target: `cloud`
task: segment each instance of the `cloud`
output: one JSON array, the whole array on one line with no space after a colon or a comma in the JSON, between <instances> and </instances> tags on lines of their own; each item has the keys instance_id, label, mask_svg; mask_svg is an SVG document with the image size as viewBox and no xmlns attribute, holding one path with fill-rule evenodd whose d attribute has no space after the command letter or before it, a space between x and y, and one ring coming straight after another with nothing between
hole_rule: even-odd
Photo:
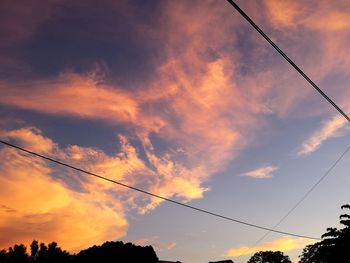
<instances>
[{"instance_id":1,"label":"cloud","mask_svg":"<svg viewBox=\"0 0 350 263\"><path fill-rule=\"evenodd\" d=\"M274 25L283 26L295 26L295 20L299 13L301 8L300 7L296 1L289 0L285 1L271 0L267 0L269 1L266 1L267 10L271 20Z\"/></svg>"},{"instance_id":2,"label":"cloud","mask_svg":"<svg viewBox=\"0 0 350 263\"><path fill-rule=\"evenodd\" d=\"M6 83L0 83L0 89L4 95L1 100L1 103L32 110L39 111L44 111L49 114L68 115L83 118L90 118L110 120L110 121L117 120L120 122L131 122L135 121L139 110L137 102L127 92L117 88L112 88L98 83L98 78L93 74L87 74L83 76L73 73L67 72L61 74L57 79L35 82L14 83L13 85ZM26 94L26 97L18 96L19 90L22 94ZM15 87L14 86L21 87L25 86L27 91Z\"/></svg>"},{"instance_id":3,"label":"cloud","mask_svg":"<svg viewBox=\"0 0 350 263\"><path fill-rule=\"evenodd\" d=\"M124 209L120 201L116 199L111 202L104 197L104 191L99 185L86 182L84 183L89 192L78 192L68 188L59 181L51 177L52 168L41 160L30 158L13 149L4 147L0 149L0 157L3 161L0 168L0 198L1 202L0 213L0 230L2 234L0 238L0 247L5 248L16 243L29 244L34 238L46 242L56 241L70 251L75 251L87 246L109 240L117 239L125 235L128 227L128 223L125 217Z\"/></svg>"},{"instance_id":4,"label":"cloud","mask_svg":"<svg viewBox=\"0 0 350 263\"><path fill-rule=\"evenodd\" d=\"M301 249L307 245L314 243L308 239L300 238L288 237L284 236L284 237L267 242L262 243L261 245L253 246L241 246L236 248L232 248L227 251L226 254L227 257L237 257L245 255L253 254L260 251L279 251L286 252L297 249Z\"/></svg>"},{"instance_id":5,"label":"cloud","mask_svg":"<svg viewBox=\"0 0 350 263\"><path fill-rule=\"evenodd\" d=\"M66 116L94 121L101 120L109 124L123 126L128 132L128 136L121 137L124 144L133 161L142 167L142 172L131 169L127 174L123 166L115 164L117 158L110 158L100 151L89 149L90 155L86 153L87 149L74 146L64 149L77 163L87 157L91 158L93 152L98 163L87 167L103 172L105 168L108 173L112 172L122 178L126 176L130 183L142 183L148 187L150 191L168 198L175 197L185 201L201 198L209 188L205 184L212 175L221 171L248 145L254 142L260 128L265 125L263 116L285 112L304 96L304 91L296 91L292 85L282 90L279 85L285 85L280 68L271 64L271 70L266 70L266 63L257 64L257 71L247 75L241 74L239 67L243 59L238 49L233 48L239 40L232 32L236 27L240 27L240 18L232 15L232 11L221 5L210 2L199 6L191 2L166 2L161 5L162 13L160 20L165 19L166 23L160 23L156 33L151 28L152 41L157 37L165 42L164 49L165 59L156 66L153 78L147 83L143 83L142 88L123 87L108 81L108 74L101 76L95 72L79 73L66 71L55 77L40 78L36 80L0 81L0 104L55 116ZM244 175L262 178L270 178L276 167L264 167L259 170L249 172ZM163 201L152 198L150 202L140 208L142 214L154 208ZM261 61L263 56L258 49L252 60ZM142 161L137 153L140 144L145 154ZM138 142L132 146L127 137L137 138ZM76 188L82 183L76 180ZM273 73L273 69L278 69L278 73ZM86 156L79 160L80 156Z\"/></svg>"},{"instance_id":6,"label":"cloud","mask_svg":"<svg viewBox=\"0 0 350 263\"><path fill-rule=\"evenodd\" d=\"M56 148L56 146L51 139L47 138L42 135L40 130L35 128L36 127L25 127L27 128L22 128L15 130L10 131L2 135L7 139L15 140L19 140L22 142L22 146L38 153L48 153L52 151L55 146Z\"/></svg>"},{"instance_id":7,"label":"cloud","mask_svg":"<svg viewBox=\"0 0 350 263\"><path fill-rule=\"evenodd\" d=\"M0 151L0 156L3 161L0 166L0 181L1 185L0 194L0 230L2 234L0 238L0 247L4 248L17 243L29 244L34 238L45 242L56 241L67 249L73 251L108 240L113 240L123 237L126 233L128 226L126 212L133 208L140 208L144 205L138 201L139 193L115 185L92 177L82 175L67 169L54 166L40 159L31 157L12 148L2 147ZM152 175L152 171L148 169L138 157L136 151L123 137L119 137L121 144L121 151L114 156L109 156L97 149L72 145L62 149L50 139L44 136L36 127L24 127L16 130L1 131L1 137L12 140L16 140L16 144L61 160L107 177L116 180L135 186L142 184L146 187L153 182L147 175ZM142 194L141 198L147 205L147 199ZM137 176L138 172L144 176Z\"/></svg>"},{"instance_id":8,"label":"cloud","mask_svg":"<svg viewBox=\"0 0 350 263\"><path fill-rule=\"evenodd\" d=\"M0 104L8 106L33 111L52 116L66 116L94 121L101 120L108 124L121 125L128 131L128 136L121 134L118 138L122 147L117 154L110 156L99 149L72 145L62 148L51 138L45 137L41 131L34 127L24 127L3 132L3 138L14 140L21 145L115 180L129 184L168 198L176 198L186 202L202 197L209 188L204 185L213 174L222 170L250 140L249 135L260 124L253 115L266 112L254 100L261 100L261 96L250 97L243 93L250 92L237 87L234 77L234 52L227 48L235 39L225 40L224 36L230 34L232 28L226 25L217 30L217 24L227 20L222 18L232 13L221 5L195 5L191 2L179 4L169 2L163 5L166 22L159 29L161 35L166 35L166 60L156 67L156 73L150 83L139 89L122 87L108 82L108 77L92 72L80 74L68 70L55 77L47 77L34 80L0 81ZM18 217L12 218L9 212L0 226L8 229L8 236L14 237L1 240L2 247L17 242L29 241L37 235L43 242L53 238L68 249L99 242L103 239L115 239L124 235L127 229L126 213L132 209L144 214L157 207L163 201L139 194L106 182L83 176L66 169L56 168L39 162L36 181L42 185L52 181L55 185L50 193L60 192L61 199L52 199L59 207L51 207L44 201L52 198L49 194L43 198L23 192L22 204L6 199L11 204L10 209L18 210ZM12 173L5 171L1 175L17 182L16 176L27 176L28 190L35 180L28 182L31 165L21 167L22 154L18 154L13 158ZM80 229L73 230L65 219L70 208L75 211L73 221L81 222L81 228L92 229L84 235L79 234ZM104 222L105 228L95 231L90 221L94 216L85 216L90 209L100 213L99 222ZM39 235L42 229L33 220L29 222L27 218L41 217L50 227L45 235ZM33 232L25 232L22 225L33 224ZM62 220L62 225L54 222L55 217ZM46 207L42 214L36 207ZM64 233L68 237L74 235L76 239L65 238ZM34 207L27 212L23 207ZM136 145L128 139L138 140ZM108 227L114 227L116 231L109 231ZM35 200L32 206L27 203L31 200ZM175 244L168 244L169 249L173 248ZM139 151L145 154L140 158ZM16 194L19 188L13 188ZM230 24L236 23L234 18Z\"/></svg>"},{"instance_id":9,"label":"cloud","mask_svg":"<svg viewBox=\"0 0 350 263\"><path fill-rule=\"evenodd\" d=\"M167 250L171 250L175 248L177 244L175 243L177 242L170 242L166 244L167 246L166 245Z\"/></svg>"},{"instance_id":10,"label":"cloud","mask_svg":"<svg viewBox=\"0 0 350 263\"><path fill-rule=\"evenodd\" d=\"M322 32L331 32L345 30L350 27L349 18L350 14L349 9L346 5L346 1L339 1L337 5L333 5L327 1L317 1L318 5L317 9L313 8L316 1L310 1L305 5L295 1L288 0L284 1L272 0L268 0L265 4L267 8L267 13L269 14L269 18L272 24L276 27L294 27L298 25ZM308 12L313 9L312 13Z\"/></svg>"},{"instance_id":11,"label":"cloud","mask_svg":"<svg viewBox=\"0 0 350 263\"><path fill-rule=\"evenodd\" d=\"M329 139L340 135L339 131L347 124L347 120L342 116L336 116L324 122L321 128L315 131L309 138L304 141L298 153L298 155L307 155L319 149L324 142Z\"/></svg>"},{"instance_id":12,"label":"cloud","mask_svg":"<svg viewBox=\"0 0 350 263\"><path fill-rule=\"evenodd\" d=\"M0 182L3 187L0 190L0 228L4 234L0 240L0 246L4 247L17 243L23 242L27 244L35 238L47 242L54 240L69 250L76 250L92 244L123 237L126 233L128 224L125 214L132 209L144 214L159 205L160 201L145 195L90 176L82 175L68 169L54 166L41 160L30 157L11 148L3 147L0 151L0 156L4 161L0 166ZM2 139L14 140L17 145L36 151L103 176L168 197L174 195L189 200L201 197L204 190L200 185L201 174L197 174L173 163L169 160L153 158L152 162L156 168L156 171L145 165L144 161L138 156L138 152L128 141L125 137L119 135L120 150L116 155L110 156L98 149L72 145L62 148L52 140L44 136L40 130L34 127L24 127L20 129L0 132ZM95 226L96 219L104 224ZM176 177L173 168L178 172ZM74 222L80 222L78 227ZM169 245L170 249L175 245Z\"/></svg>"},{"instance_id":13,"label":"cloud","mask_svg":"<svg viewBox=\"0 0 350 263\"><path fill-rule=\"evenodd\" d=\"M266 4L268 17L266 17L273 27L281 30L278 34L278 42L292 50L288 42L292 41L292 44L299 52L294 52L293 57L299 59L295 61L300 63L314 79L319 80L335 69L342 69L348 73L349 56L345 51L349 43L349 33L347 29L350 27L349 21L350 11L347 1L338 1L337 6L327 1L310 1L302 4L296 1L281 1L269 0ZM312 46L318 48L311 53L307 48ZM311 38L306 35L312 34ZM315 4L317 4L317 8L315 10ZM286 26L289 30L284 30ZM298 32L299 36L294 35ZM280 15L283 18L279 19Z\"/></svg>"},{"instance_id":14,"label":"cloud","mask_svg":"<svg viewBox=\"0 0 350 263\"><path fill-rule=\"evenodd\" d=\"M322 15L326 16L321 20L318 20L314 19L309 21L308 26L309 26L314 29L316 29L322 31L326 30L329 31L335 31L348 30L350 27L350 23L349 21L350 17L350 13L345 11L331 10L325 14Z\"/></svg>"},{"instance_id":15,"label":"cloud","mask_svg":"<svg viewBox=\"0 0 350 263\"><path fill-rule=\"evenodd\" d=\"M265 165L254 170L246 172L241 174L241 176L253 177L254 178L261 179L265 179L272 178L273 176L273 172L275 172L278 168L277 166Z\"/></svg>"},{"instance_id":16,"label":"cloud","mask_svg":"<svg viewBox=\"0 0 350 263\"><path fill-rule=\"evenodd\" d=\"M109 83L95 73L78 74L73 72L64 72L56 77L36 80L12 82L8 81L0 81L0 92L5 95L0 97L0 104L57 116L66 116L94 120L102 120L108 123L123 125L129 132L129 136L138 138L146 155L146 162L151 164L144 177L152 181L151 191L166 197L176 196L186 201L203 197L208 188L203 185L211 175L222 170L250 140L248 134L261 124L253 115L260 112L261 107L242 92L247 92L239 89L234 80L235 63L231 59L236 55L225 47L236 39L232 38L228 41L222 37L232 31L228 25L217 31L215 24L220 23L225 13L231 16L231 12L221 5L208 5L198 6L191 3L176 4L168 3L163 5L166 22L159 29L161 35L166 35L166 60L158 66L153 80L145 87L138 89L120 87ZM161 201L152 198L152 203L148 205L144 212L157 206ZM165 147L161 150L156 147L159 141ZM207 18L205 19L193 19L194 16ZM235 24L235 18L230 23ZM261 96L255 96L259 101ZM208 40L209 32L212 37ZM266 111L261 110L262 115Z\"/></svg>"}]
</instances>

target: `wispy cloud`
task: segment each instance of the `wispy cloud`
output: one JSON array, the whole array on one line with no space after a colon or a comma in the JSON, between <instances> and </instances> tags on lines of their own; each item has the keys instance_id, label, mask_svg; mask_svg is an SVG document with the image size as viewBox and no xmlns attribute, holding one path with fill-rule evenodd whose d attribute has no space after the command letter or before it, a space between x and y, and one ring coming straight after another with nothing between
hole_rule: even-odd
<instances>
[{"instance_id":1,"label":"wispy cloud","mask_svg":"<svg viewBox=\"0 0 350 263\"><path fill-rule=\"evenodd\" d=\"M253 170L240 174L240 176L245 176L260 179L268 179L273 177L273 173L279 168L277 166L267 165L266 165Z\"/></svg>"},{"instance_id":2,"label":"wispy cloud","mask_svg":"<svg viewBox=\"0 0 350 263\"><path fill-rule=\"evenodd\" d=\"M287 1L289 0L283 1L269 0L265 2L265 4L268 12L272 23L277 26L294 26L295 24L295 19L300 13L300 9L296 2L294 1Z\"/></svg>"},{"instance_id":3,"label":"wispy cloud","mask_svg":"<svg viewBox=\"0 0 350 263\"><path fill-rule=\"evenodd\" d=\"M275 240L263 243L261 245L253 246L242 246L234 248L229 249L226 253L227 258L228 257L238 257L240 256L252 254L259 251L280 251L285 252L293 250L302 248L309 244L310 244L314 243L308 239L300 238L287 237L286 236Z\"/></svg>"},{"instance_id":4,"label":"wispy cloud","mask_svg":"<svg viewBox=\"0 0 350 263\"><path fill-rule=\"evenodd\" d=\"M322 143L329 139L340 135L339 131L342 128L347 124L347 120L342 116L336 116L323 123L322 127L314 132L309 138L305 140L301 147L301 148L298 153L299 156L303 155L307 155L317 150L321 147Z\"/></svg>"}]
</instances>

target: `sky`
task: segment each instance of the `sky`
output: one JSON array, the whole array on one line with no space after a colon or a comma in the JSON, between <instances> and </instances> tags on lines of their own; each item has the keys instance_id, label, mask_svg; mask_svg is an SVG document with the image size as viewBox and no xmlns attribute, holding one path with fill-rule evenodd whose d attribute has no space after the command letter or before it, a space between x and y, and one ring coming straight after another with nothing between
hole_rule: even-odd
<instances>
[{"instance_id":1,"label":"sky","mask_svg":"<svg viewBox=\"0 0 350 263\"><path fill-rule=\"evenodd\" d=\"M0 4L0 138L25 148L129 185L169 198L264 227L273 227L325 173L348 146L349 126L344 118L324 99L225 1L155 1L98 1L34 0L24 1L3 0ZM54 241L71 252L110 240L120 240L141 245L152 245L160 259L197 263L227 259L243 263L255 252L262 250L282 250L296 262L304 246L315 241L271 233L257 242L267 232L203 214L55 165L4 146L0 146L0 249L18 243L30 243L34 238L44 242ZM250 1L236 1L241 7L310 77L327 94L346 112L350 113L349 95L350 67L350 8L347 1ZM310 236L320 237L328 227L338 227L340 206L349 202L349 176L350 156L346 154L324 181L278 226L278 230Z\"/></svg>"}]
</instances>

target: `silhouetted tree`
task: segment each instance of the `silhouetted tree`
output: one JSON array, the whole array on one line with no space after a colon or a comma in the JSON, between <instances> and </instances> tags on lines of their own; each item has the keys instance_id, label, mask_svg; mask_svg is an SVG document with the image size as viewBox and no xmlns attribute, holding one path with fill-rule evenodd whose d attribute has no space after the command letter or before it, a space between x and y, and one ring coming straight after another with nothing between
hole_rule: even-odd
<instances>
[{"instance_id":1,"label":"silhouetted tree","mask_svg":"<svg viewBox=\"0 0 350 263\"><path fill-rule=\"evenodd\" d=\"M9 252L7 254L5 258L5 262L26 263L29 262L29 257L27 253L26 252L26 248L23 244L17 245L17 244L12 247L9 248Z\"/></svg>"},{"instance_id":2,"label":"silhouetted tree","mask_svg":"<svg viewBox=\"0 0 350 263\"><path fill-rule=\"evenodd\" d=\"M31 250L31 259L35 259L38 255L39 249L38 241L34 240L33 240L30 246Z\"/></svg>"},{"instance_id":3,"label":"silhouetted tree","mask_svg":"<svg viewBox=\"0 0 350 263\"><path fill-rule=\"evenodd\" d=\"M5 249L0 251L0 263L70 263L68 262L79 263L100 262L107 263L111 262L116 263L132 263L136 262L151 263L158 263L158 258L155 252L151 246L142 247L134 245L130 243L116 242L107 242L100 246L94 246L82 251L76 255L71 255L67 252L62 250L57 244L56 242L49 243L47 247L43 242L38 245L38 241L35 240L30 244L31 254L29 257L26 251L26 247L23 245L15 245L9 248L8 253Z\"/></svg>"},{"instance_id":4,"label":"silhouetted tree","mask_svg":"<svg viewBox=\"0 0 350 263\"><path fill-rule=\"evenodd\" d=\"M7 254L6 250L0 250L0 263L7 262Z\"/></svg>"},{"instance_id":5,"label":"silhouetted tree","mask_svg":"<svg viewBox=\"0 0 350 263\"><path fill-rule=\"evenodd\" d=\"M48 250L47 246L43 243L40 243L40 248L38 252L38 256L36 261L39 263L44 263L48 262Z\"/></svg>"},{"instance_id":6,"label":"silhouetted tree","mask_svg":"<svg viewBox=\"0 0 350 263\"><path fill-rule=\"evenodd\" d=\"M340 263L338 262L346 263L350 262L350 215L346 214L342 214L340 217L340 223L344 226L342 229L332 228L327 228L327 232L322 235L322 241L316 243L312 245L309 245L304 248L301 256L300 263ZM350 205L346 204L341 207L343 209L350 209Z\"/></svg>"},{"instance_id":7,"label":"silhouetted tree","mask_svg":"<svg viewBox=\"0 0 350 263\"><path fill-rule=\"evenodd\" d=\"M107 242L100 246L94 246L88 249L80 251L75 258L75 263L96 263L103 262L110 263L108 262L119 263L130 263L137 262L150 263L154 263L158 262L158 258L155 252L151 246L142 247L134 245L130 243L125 244L120 241L115 242Z\"/></svg>"},{"instance_id":8,"label":"silhouetted tree","mask_svg":"<svg viewBox=\"0 0 350 263\"><path fill-rule=\"evenodd\" d=\"M256 253L249 259L248 263L292 263L288 256L284 255L282 252L278 251L261 251Z\"/></svg>"}]
</instances>

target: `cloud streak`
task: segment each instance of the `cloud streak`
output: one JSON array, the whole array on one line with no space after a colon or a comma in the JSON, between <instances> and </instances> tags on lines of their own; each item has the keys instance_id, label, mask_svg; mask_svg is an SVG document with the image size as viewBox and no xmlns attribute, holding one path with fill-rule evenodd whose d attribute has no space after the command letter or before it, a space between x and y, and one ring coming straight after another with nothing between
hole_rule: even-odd
<instances>
[{"instance_id":1,"label":"cloud streak","mask_svg":"<svg viewBox=\"0 0 350 263\"><path fill-rule=\"evenodd\" d=\"M301 238L283 237L282 238L276 239L272 241L262 243L261 245L253 246L241 246L236 248L232 248L227 251L226 254L227 257L237 257L252 254L259 251L279 251L286 252L302 248L309 244L312 244L312 241L305 239Z\"/></svg>"},{"instance_id":2,"label":"cloud streak","mask_svg":"<svg viewBox=\"0 0 350 263\"><path fill-rule=\"evenodd\" d=\"M298 153L299 156L308 155L314 152L319 149L324 142L329 139L341 135L339 132L347 123L347 120L342 116L336 116L324 122L321 128L315 131L309 138L304 141Z\"/></svg>"},{"instance_id":3,"label":"cloud streak","mask_svg":"<svg viewBox=\"0 0 350 263\"><path fill-rule=\"evenodd\" d=\"M241 174L240 175L240 176L253 177L251 178L262 179L268 179L273 177L273 173L279 168L277 166L267 165L255 169Z\"/></svg>"}]
</instances>

